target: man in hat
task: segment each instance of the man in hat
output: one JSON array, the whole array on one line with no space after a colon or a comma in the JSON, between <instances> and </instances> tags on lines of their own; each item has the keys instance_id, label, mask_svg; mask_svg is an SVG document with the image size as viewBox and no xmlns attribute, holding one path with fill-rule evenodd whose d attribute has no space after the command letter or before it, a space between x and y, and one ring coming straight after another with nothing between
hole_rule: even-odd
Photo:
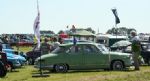
<instances>
[{"instance_id":1,"label":"man in hat","mask_svg":"<svg viewBox=\"0 0 150 81\"><path fill-rule=\"evenodd\" d=\"M134 62L135 70L140 70L139 65L139 57L141 49L140 40L138 36L137 35L136 31L131 31L131 36L132 36L131 40L132 44L131 47L132 45L133 58Z\"/></svg>"}]
</instances>

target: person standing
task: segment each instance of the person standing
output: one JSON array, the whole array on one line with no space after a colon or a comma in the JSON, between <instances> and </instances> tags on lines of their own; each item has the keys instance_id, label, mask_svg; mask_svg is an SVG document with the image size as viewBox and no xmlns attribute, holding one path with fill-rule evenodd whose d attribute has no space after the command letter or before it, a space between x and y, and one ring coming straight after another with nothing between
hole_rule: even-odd
<instances>
[{"instance_id":1,"label":"person standing","mask_svg":"<svg viewBox=\"0 0 150 81\"><path fill-rule=\"evenodd\" d=\"M138 36L137 35L136 31L131 31L131 37L132 35L131 39L132 45L131 44L133 54L133 58L135 69L136 70L140 70L140 66L139 68L140 64L139 66L140 61L139 63L139 58L141 50L140 40Z\"/></svg>"},{"instance_id":2,"label":"person standing","mask_svg":"<svg viewBox=\"0 0 150 81\"><path fill-rule=\"evenodd\" d=\"M55 48L59 47L60 43L60 41L59 43L56 37L54 37L53 40L54 43L52 45L52 50L57 49Z\"/></svg>"},{"instance_id":3,"label":"person standing","mask_svg":"<svg viewBox=\"0 0 150 81\"><path fill-rule=\"evenodd\" d=\"M45 38L43 43L42 43L40 48L41 50L42 55L45 54L46 54L50 53L51 47L49 43L48 45L48 40Z\"/></svg>"}]
</instances>

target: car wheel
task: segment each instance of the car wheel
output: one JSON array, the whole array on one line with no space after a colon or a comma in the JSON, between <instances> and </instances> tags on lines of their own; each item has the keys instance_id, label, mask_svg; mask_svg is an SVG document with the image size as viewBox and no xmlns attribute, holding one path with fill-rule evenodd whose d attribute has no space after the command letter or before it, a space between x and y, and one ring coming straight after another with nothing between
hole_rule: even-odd
<instances>
[{"instance_id":1,"label":"car wheel","mask_svg":"<svg viewBox=\"0 0 150 81\"><path fill-rule=\"evenodd\" d=\"M31 58L28 59L28 64L30 65L34 65L34 60Z\"/></svg>"},{"instance_id":2,"label":"car wheel","mask_svg":"<svg viewBox=\"0 0 150 81\"><path fill-rule=\"evenodd\" d=\"M0 62L0 77L5 77L7 73L7 72L4 65L2 65L4 64Z\"/></svg>"},{"instance_id":3,"label":"car wheel","mask_svg":"<svg viewBox=\"0 0 150 81\"><path fill-rule=\"evenodd\" d=\"M55 71L58 72L67 72L68 70L68 66L65 64L56 64L54 67Z\"/></svg>"},{"instance_id":4,"label":"car wheel","mask_svg":"<svg viewBox=\"0 0 150 81\"><path fill-rule=\"evenodd\" d=\"M114 61L112 64L112 70L116 70L119 71L124 69L124 67L123 62L119 61Z\"/></svg>"}]
</instances>

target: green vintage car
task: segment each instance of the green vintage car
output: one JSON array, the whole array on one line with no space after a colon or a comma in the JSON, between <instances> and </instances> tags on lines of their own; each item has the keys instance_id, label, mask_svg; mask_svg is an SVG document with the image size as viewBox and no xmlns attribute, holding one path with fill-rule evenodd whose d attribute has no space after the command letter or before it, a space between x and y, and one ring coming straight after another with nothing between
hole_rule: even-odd
<instances>
[{"instance_id":1,"label":"green vintage car","mask_svg":"<svg viewBox=\"0 0 150 81\"><path fill-rule=\"evenodd\" d=\"M79 70L96 69L105 69L118 70L122 70L133 65L132 55L128 53L110 52L104 45L95 43L82 42L80 43L75 44L77 45L69 44L63 44L61 45L52 52L52 53L44 55L41 56L41 60L40 59L40 57L35 60L35 68L40 68L44 70L52 70L58 72L67 72L69 70ZM41 63L39 62L41 61Z\"/></svg>"}]
</instances>

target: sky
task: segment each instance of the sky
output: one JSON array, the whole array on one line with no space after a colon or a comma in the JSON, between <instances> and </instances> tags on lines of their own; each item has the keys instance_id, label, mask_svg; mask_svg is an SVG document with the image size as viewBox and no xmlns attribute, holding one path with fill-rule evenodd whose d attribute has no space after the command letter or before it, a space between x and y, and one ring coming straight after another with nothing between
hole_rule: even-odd
<instances>
[{"instance_id":1,"label":"sky","mask_svg":"<svg viewBox=\"0 0 150 81\"><path fill-rule=\"evenodd\" d=\"M39 0L40 18L40 30L51 30L55 32L56 33L61 30L66 30L67 28L65 27L69 26L70 29L73 24L77 28L86 28L90 27L96 31L97 32L99 28L99 33L104 33L109 29L110 29L115 26L115 18L111 10L112 8L116 8L120 19L120 23L116 26L119 27L135 28L138 33L144 32L142 33L150 33L149 26L150 28L150 0ZM27 34L30 33L34 33L33 30L33 25L35 18L37 15L37 9L36 5L37 5L36 0L0 0L0 34L23 33Z\"/></svg>"}]
</instances>

